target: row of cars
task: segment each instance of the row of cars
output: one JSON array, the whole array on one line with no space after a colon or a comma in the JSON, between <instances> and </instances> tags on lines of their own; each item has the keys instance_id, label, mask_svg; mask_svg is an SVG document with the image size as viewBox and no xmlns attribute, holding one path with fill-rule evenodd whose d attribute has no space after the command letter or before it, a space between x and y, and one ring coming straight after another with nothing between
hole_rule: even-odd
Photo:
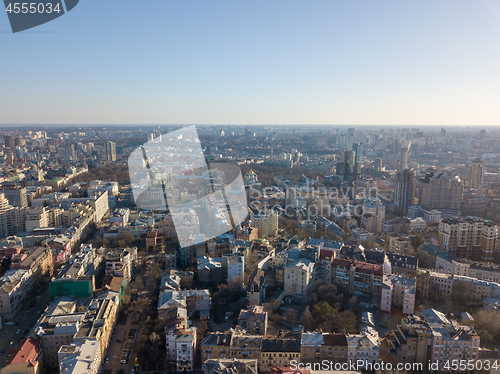
<instances>
[{"instance_id":1,"label":"row of cars","mask_svg":"<svg viewBox=\"0 0 500 374\"><path fill-rule=\"evenodd\" d=\"M127 344L124 350L123 351L122 356L120 362L123 364L127 364L129 360L130 350L130 345L132 344ZM129 331L128 338L129 339L133 340L135 336L136 332L136 329L132 329ZM121 342L123 341L118 341Z\"/></svg>"}]
</instances>

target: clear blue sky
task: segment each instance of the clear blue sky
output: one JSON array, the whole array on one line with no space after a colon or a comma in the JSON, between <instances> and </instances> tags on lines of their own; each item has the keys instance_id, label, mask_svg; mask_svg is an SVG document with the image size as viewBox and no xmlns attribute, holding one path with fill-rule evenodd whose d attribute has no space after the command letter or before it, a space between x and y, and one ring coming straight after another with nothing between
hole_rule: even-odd
<instances>
[{"instance_id":1,"label":"clear blue sky","mask_svg":"<svg viewBox=\"0 0 500 374\"><path fill-rule=\"evenodd\" d=\"M226 124L392 124L476 125L487 126L500 125L500 4L497 0L457 1L386 1L204 0L81 0L79 5L66 15L47 24L18 34L11 34L6 12L0 12L0 123L87 124L127 123Z\"/></svg>"}]
</instances>

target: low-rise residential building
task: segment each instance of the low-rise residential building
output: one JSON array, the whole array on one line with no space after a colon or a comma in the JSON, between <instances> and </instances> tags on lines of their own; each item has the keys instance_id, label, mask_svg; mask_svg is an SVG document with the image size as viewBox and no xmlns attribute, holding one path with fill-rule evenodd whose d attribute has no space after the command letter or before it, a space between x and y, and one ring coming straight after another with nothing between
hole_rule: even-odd
<instances>
[{"instance_id":1,"label":"low-rise residential building","mask_svg":"<svg viewBox=\"0 0 500 374\"><path fill-rule=\"evenodd\" d=\"M361 227L367 231L371 233L380 233L382 229L382 222L383 218L375 214L367 213L361 217Z\"/></svg>"},{"instance_id":2,"label":"low-rise residential building","mask_svg":"<svg viewBox=\"0 0 500 374\"><path fill-rule=\"evenodd\" d=\"M299 301L305 301L314 283L314 274L315 262L305 258L300 258L284 268L284 286L285 294L293 297Z\"/></svg>"},{"instance_id":3,"label":"low-rise residential building","mask_svg":"<svg viewBox=\"0 0 500 374\"><path fill-rule=\"evenodd\" d=\"M362 361L366 363L374 364L379 362L380 354L380 345L378 333L374 330L371 330L371 333L366 331L360 334L347 334L346 337L348 349L347 360L350 362Z\"/></svg>"},{"instance_id":4,"label":"low-rise residential building","mask_svg":"<svg viewBox=\"0 0 500 374\"><path fill-rule=\"evenodd\" d=\"M322 361L321 348L324 343L323 334L319 332L304 332L301 336L300 349L301 347L300 357L302 362L314 364L315 363L319 363Z\"/></svg>"},{"instance_id":5,"label":"low-rise residential building","mask_svg":"<svg viewBox=\"0 0 500 374\"><path fill-rule=\"evenodd\" d=\"M476 367L481 367L483 368L490 367L489 374L500 374L500 352L497 350L493 350L484 348L480 348L476 362L477 362Z\"/></svg>"},{"instance_id":6,"label":"low-rise residential building","mask_svg":"<svg viewBox=\"0 0 500 374\"><path fill-rule=\"evenodd\" d=\"M372 240L374 235L370 232L360 227L359 227L351 229L351 233L352 237L355 242L360 243L364 243Z\"/></svg>"},{"instance_id":7,"label":"low-rise residential building","mask_svg":"<svg viewBox=\"0 0 500 374\"><path fill-rule=\"evenodd\" d=\"M410 219L410 223L409 228L410 231L421 231L426 229L427 222L421 217L415 217L417 218Z\"/></svg>"},{"instance_id":8,"label":"low-rise residential building","mask_svg":"<svg viewBox=\"0 0 500 374\"><path fill-rule=\"evenodd\" d=\"M264 311L263 306L250 306L249 310L241 310L238 319L238 325L245 329L248 334L253 335L267 335L268 319L268 313Z\"/></svg>"},{"instance_id":9,"label":"low-rise residential building","mask_svg":"<svg viewBox=\"0 0 500 374\"><path fill-rule=\"evenodd\" d=\"M391 360L393 364L402 363L426 363L430 358L432 348L428 342L431 341L434 335L430 326L425 320L417 316L408 316L403 318L395 330L391 331L387 337L387 341L389 345L389 352L391 356Z\"/></svg>"},{"instance_id":10,"label":"low-rise residential building","mask_svg":"<svg viewBox=\"0 0 500 374\"><path fill-rule=\"evenodd\" d=\"M251 241L255 239L258 239L258 229L257 227L251 228L252 227L248 227L241 230L237 230L236 233L236 239L239 240Z\"/></svg>"},{"instance_id":11,"label":"low-rise residential building","mask_svg":"<svg viewBox=\"0 0 500 374\"><path fill-rule=\"evenodd\" d=\"M348 349L346 335L341 333L323 333L323 344L321 348L321 355L323 359L336 364L341 363L347 362Z\"/></svg>"},{"instance_id":12,"label":"low-rise residential building","mask_svg":"<svg viewBox=\"0 0 500 374\"><path fill-rule=\"evenodd\" d=\"M471 296L473 299L480 300L485 297L494 298L500 297L500 284L495 282L485 281L474 278L454 275L453 278L453 287L457 287L457 284L462 283L469 285L472 289Z\"/></svg>"},{"instance_id":13,"label":"low-rise residential building","mask_svg":"<svg viewBox=\"0 0 500 374\"><path fill-rule=\"evenodd\" d=\"M93 246L89 245L82 245L80 249L64 267L50 284L50 290L51 300L63 296L88 297L92 296L95 289L95 280L96 276L101 269L103 261L102 257Z\"/></svg>"},{"instance_id":14,"label":"low-rise residential building","mask_svg":"<svg viewBox=\"0 0 500 374\"><path fill-rule=\"evenodd\" d=\"M416 286L416 278L408 278L396 275L384 275L380 307L381 311L386 312L390 312L395 307L401 308L403 315L410 315L414 313Z\"/></svg>"},{"instance_id":15,"label":"low-rise residential building","mask_svg":"<svg viewBox=\"0 0 500 374\"><path fill-rule=\"evenodd\" d=\"M262 336L256 335L241 335L233 333L231 340L230 349L230 357L236 359L256 359L258 362L260 368L260 360L262 348Z\"/></svg>"},{"instance_id":16,"label":"low-rise residential building","mask_svg":"<svg viewBox=\"0 0 500 374\"><path fill-rule=\"evenodd\" d=\"M338 259L334 259L332 262L332 282L339 284L346 289L349 294L362 296L373 297L378 301L381 295L382 284L384 272L383 265L373 264L357 261Z\"/></svg>"},{"instance_id":17,"label":"low-rise residential building","mask_svg":"<svg viewBox=\"0 0 500 374\"><path fill-rule=\"evenodd\" d=\"M276 367L290 366L290 362L293 361L300 362L300 341L293 339L276 339L263 339L260 363L261 362L260 371L264 372L268 372L271 368Z\"/></svg>"},{"instance_id":18,"label":"low-rise residential building","mask_svg":"<svg viewBox=\"0 0 500 374\"><path fill-rule=\"evenodd\" d=\"M347 357L348 349L346 335L338 333L330 333L308 332L302 334L301 341L301 349L300 362L308 364L320 364L322 361L327 360L334 363L342 363L347 362Z\"/></svg>"},{"instance_id":19,"label":"low-rise residential building","mask_svg":"<svg viewBox=\"0 0 500 374\"><path fill-rule=\"evenodd\" d=\"M408 253L409 250L411 246L411 241L409 237L404 235L397 234L393 234L393 235L388 236L389 247L389 251L391 252L402 253Z\"/></svg>"},{"instance_id":20,"label":"low-rise residential building","mask_svg":"<svg viewBox=\"0 0 500 374\"><path fill-rule=\"evenodd\" d=\"M495 298L500 297L500 283L476 279L476 278L431 271L428 270L421 273L421 281L418 287L422 297L439 298L437 299L451 297L454 288L459 286L461 284L467 287L471 298L476 300L480 300L483 298Z\"/></svg>"},{"instance_id":21,"label":"low-rise residential building","mask_svg":"<svg viewBox=\"0 0 500 374\"><path fill-rule=\"evenodd\" d=\"M443 313L433 309L427 309L421 312L423 317L433 331L431 343L431 353L430 358L431 362L438 362L441 371L447 362L452 362L452 360L473 360L477 359L479 355L480 339L476 332L472 326L461 325L454 323L447 319Z\"/></svg>"},{"instance_id":22,"label":"low-rise residential building","mask_svg":"<svg viewBox=\"0 0 500 374\"><path fill-rule=\"evenodd\" d=\"M500 283L500 265L489 262L479 261L475 261L465 258L459 258L459 257L444 253L440 253L437 257L436 264L436 270L460 276L464 276L474 278L481 280L490 281Z\"/></svg>"},{"instance_id":23,"label":"low-rise residential building","mask_svg":"<svg viewBox=\"0 0 500 374\"><path fill-rule=\"evenodd\" d=\"M209 282L211 278L211 274L212 274L214 270L219 269L222 271L222 258L213 258L205 256L197 257L197 271L198 279L203 282Z\"/></svg>"},{"instance_id":24,"label":"low-rise residential building","mask_svg":"<svg viewBox=\"0 0 500 374\"><path fill-rule=\"evenodd\" d=\"M247 294L248 302L249 306L261 305L265 297L265 292L266 282L265 271L260 268L256 268L253 272L248 281L247 286Z\"/></svg>"},{"instance_id":25,"label":"low-rise residential building","mask_svg":"<svg viewBox=\"0 0 500 374\"><path fill-rule=\"evenodd\" d=\"M43 241L42 244L47 245L51 248L53 255L53 260L54 264L60 264L64 263L70 259L71 255L71 239L64 235L59 235L57 236L52 236Z\"/></svg>"},{"instance_id":26,"label":"low-rise residential building","mask_svg":"<svg viewBox=\"0 0 500 374\"><path fill-rule=\"evenodd\" d=\"M405 231L409 230L410 224L410 220L407 218L401 217L400 217L392 219L386 220L382 222L382 232L390 233L391 232L398 232Z\"/></svg>"},{"instance_id":27,"label":"low-rise residential building","mask_svg":"<svg viewBox=\"0 0 500 374\"><path fill-rule=\"evenodd\" d=\"M418 258L416 257L399 253L387 252L386 254L388 262L390 263L392 272L404 272L418 269Z\"/></svg>"},{"instance_id":28,"label":"low-rise residential building","mask_svg":"<svg viewBox=\"0 0 500 374\"><path fill-rule=\"evenodd\" d=\"M445 299L451 297L453 288L453 275L444 273L436 272L427 270L422 273L421 282L418 286L418 290L421 296L425 298Z\"/></svg>"},{"instance_id":29,"label":"low-rise residential building","mask_svg":"<svg viewBox=\"0 0 500 374\"><path fill-rule=\"evenodd\" d=\"M105 273L107 275L112 275L119 276L124 278L127 285L131 279L133 262L137 255L137 250L136 246L131 248L125 248L110 250L105 254L104 259L106 264Z\"/></svg>"},{"instance_id":30,"label":"low-rise residential building","mask_svg":"<svg viewBox=\"0 0 500 374\"><path fill-rule=\"evenodd\" d=\"M167 246L165 249L165 260L166 270L174 269L177 268L177 250L172 246Z\"/></svg>"},{"instance_id":31,"label":"low-rise residential building","mask_svg":"<svg viewBox=\"0 0 500 374\"><path fill-rule=\"evenodd\" d=\"M29 269L13 269L5 272L5 273L0 279L0 313L4 319L12 319L20 312L23 301L29 296L32 290L33 283L32 271Z\"/></svg>"},{"instance_id":32,"label":"low-rise residential building","mask_svg":"<svg viewBox=\"0 0 500 374\"><path fill-rule=\"evenodd\" d=\"M39 341L33 337L27 337L29 338L22 339L15 348L9 350L9 355L0 371L0 374L10 374L14 373L23 374L37 374L41 373L43 366L43 354L41 345Z\"/></svg>"},{"instance_id":33,"label":"low-rise residential building","mask_svg":"<svg viewBox=\"0 0 500 374\"><path fill-rule=\"evenodd\" d=\"M244 255L240 253L236 253L232 254L222 254L222 265L223 269L227 272L227 280L230 281L234 277L239 277L243 280L244 279L245 259Z\"/></svg>"},{"instance_id":34,"label":"low-rise residential building","mask_svg":"<svg viewBox=\"0 0 500 374\"><path fill-rule=\"evenodd\" d=\"M113 213L109 218L109 221L111 225L116 226L116 225L125 226L128 224L130 217L130 209L128 208L122 208L120 209L116 209Z\"/></svg>"},{"instance_id":35,"label":"low-rise residential building","mask_svg":"<svg viewBox=\"0 0 500 374\"><path fill-rule=\"evenodd\" d=\"M320 249L319 259L316 263L315 270L315 280L320 280L324 282L331 282L331 276L332 262L336 257L336 252L332 250L324 249Z\"/></svg>"},{"instance_id":36,"label":"low-rise residential building","mask_svg":"<svg viewBox=\"0 0 500 374\"><path fill-rule=\"evenodd\" d=\"M210 359L230 359L230 348L232 333L224 332L213 332L203 339L201 343L201 353L203 362Z\"/></svg>"},{"instance_id":37,"label":"low-rise residential building","mask_svg":"<svg viewBox=\"0 0 500 374\"><path fill-rule=\"evenodd\" d=\"M245 254L245 261L248 266L256 266L256 264L262 260L267 257L273 257L275 254L275 248L270 245L260 241L251 242L251 247L246 249Z\"/></svg>"},{"instance_id":38,"label":"low-rise residential building","mask_svg":"<svg viewBox=\"0 0 500 374\"><path fill-rule=\"evenodd\" d=\"M166 330L166 348L167 360L175 363L177 371L194 371L194 363L197 347L197 330L195 326L188 329L178 329Z\"/></svg>"},{"instance_id":39,"label":"low-rise residential building","mask_svg":"<svg viewBox=\"0 0 500 374\"><path fill-rule=\"evenodd\" d=\"M100 342L96 340L81 339L83 340L66 345L61 346L58 352L59 370L60 374L99 374L101 369L101 355Z\"/></svg>"},{"instance_id":40,"label":"low-rise residential building","mask_svg":"<svg viewBox=\"0 0 500 374\"><path fill-rule=\"evenodd\" d=\"M61 298L57 300L50 305L47 311L40 319L35 327L34 332L40 341L42 345L44 356L44 361L48 367L53 368L58 367L58 352L61 346L70 344L85 339L100 341L100 356L103 357L108 348L115 324L118 310L119 299L116 293L108 292L101 295L96 299L84 299L77 304L75 298Z\"/></svg>"},{"instance_id":41,"label":"low-rise residential building","mask_svg":"<svg viewBox=\"0 0 500 374\"><path fill-rule=\"evenodd\" d=\"M427 244L423 244L418 247L417 251L417 255L419 262L420 267L431 269L436 269L436 262L438 255L443 253L446 254L446 252L438 247L433 245Z\"/></svg>"},{"instance_id":42,"label":"low-rise residential building","mask_svg":"<svg viewBox=\"0 0 500 374\"><path fill-rule=\"evenodd\" d=\"M177 291L165 289L160 292L158 304L158 318L169 320L176 325L175 320L176 320L183 315L182 310L186 310L187 316L192 316L196 313L203 314L210 310L211 302L210 293L208 289L198 290L185 290Z\"/></svg>"},{"instance_id":43,"label":"low-rise residential building","mask_svg":"<svg viewBox=\"0 0 500 374\"><path fill-rule=\"evenodd\" d=\"M19 256L19 261L12 255L10 269L31 269L33 276L33 284L38 285L44 280L50 279L53 274L53 259L52 252L49 247L36 247L26 252Z\"/></svg>"},{"instance_id":44,"label":"low-rise residential building","mask_svg":"<svg viewBox=\"0 0 500 374\"><path fill-rule=\"evenodd\" d=\"M192 289L194 281L194 272L190 271L184 271L176 269L170 269L169 275L174 276L175 276L179 277L180 281L180 287L183 289Z\"/></svg>"}]
</instances>

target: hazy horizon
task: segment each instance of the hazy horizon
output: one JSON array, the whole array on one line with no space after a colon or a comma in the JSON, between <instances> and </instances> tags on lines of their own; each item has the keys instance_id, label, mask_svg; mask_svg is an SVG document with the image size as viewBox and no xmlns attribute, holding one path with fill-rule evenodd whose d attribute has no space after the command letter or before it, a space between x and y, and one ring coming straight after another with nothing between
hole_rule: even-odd
<instances>
[{"instance_id":1,"label":"hazy horizon","mask_svg":"<svg viewBox=\"0 0 500 374\"><path fill-rule=\"evenodd\" d=\"M319 124L382 124L386 126L498 126L500 116L500 3L493 1L471 2L460 0L452 3L440 1L400 2L327 1L303 2L290 0L239 2L217 1L150 1L144 6L130 0L123 0L118 7L114 2L82 2L68 14L33 30L14 34L2 33L2 65L0 100L0 121L5 124L79 124L164 123L187 124ZM0 16L0 31L9 29L7 14Z\"/></svg>"}]
</instances>

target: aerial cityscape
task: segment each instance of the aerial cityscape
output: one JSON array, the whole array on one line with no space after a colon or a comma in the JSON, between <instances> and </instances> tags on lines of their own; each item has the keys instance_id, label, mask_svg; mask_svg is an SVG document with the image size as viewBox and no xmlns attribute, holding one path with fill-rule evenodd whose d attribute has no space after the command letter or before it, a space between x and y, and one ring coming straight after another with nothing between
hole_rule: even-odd
<instances>
[{"instance_id":1,"label":"aerial cityscape","mask_svg":"<svg viewBox=\"0 0 500 374\"><path fill-rule=\"evenodd\" d=\"M494 374L500 373L500 1L471 1L209 0L89 1L69 0L4 0L0 21L0 374Z\"/></svg>"},{"instance_id":2,"label":"aerial cityscape","mask_svg":"<svg viewBox=\"0 0 500 374\"><path fill-rule=\"evenodd\" d=\"M500 241L498 235L500 196L500 130L492 128L469 131L446 127L251 126L144 126L6 127L1 130L0 241L0 344L1 373L136 373L140 372L271 373L305 373L328 370L390 372L461 371L496 372L500 357ZM241 191L229 188L231 180L218 165L229 164L240 170ZM144 168L146 185L139 183L140 168ZM176 139L181 139L179 148L166 146ZM146 149L145 158L135 156L140 149Z\"/></svg>"}]
</instances>

